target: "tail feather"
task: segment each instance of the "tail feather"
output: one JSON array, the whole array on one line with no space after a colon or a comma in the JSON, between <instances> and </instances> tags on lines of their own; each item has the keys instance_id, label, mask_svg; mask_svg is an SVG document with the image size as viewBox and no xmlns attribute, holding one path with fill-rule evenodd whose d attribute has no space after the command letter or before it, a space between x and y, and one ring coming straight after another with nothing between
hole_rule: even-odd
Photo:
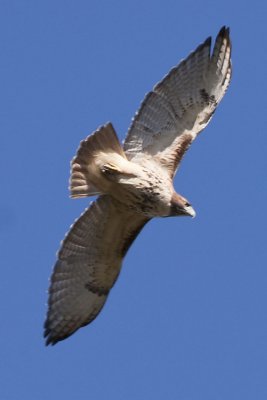
<instances>
[{"instance_id":1,"label":"tail feather","mask_svg":"<svg viewBox=\"0 0 267 400\"><path fill-rule=\"evenodd\" d=\"M98 180L97 177L95 160L99 153L113 153L118 154L124 158L126 158L115 131L111 123L108 123L100 128L91 135L82 141L76 155L73 159L71 164L70 191L71 198L76 198L97 195L103 192L97 184Z\"/></svg>"}]
</instances>

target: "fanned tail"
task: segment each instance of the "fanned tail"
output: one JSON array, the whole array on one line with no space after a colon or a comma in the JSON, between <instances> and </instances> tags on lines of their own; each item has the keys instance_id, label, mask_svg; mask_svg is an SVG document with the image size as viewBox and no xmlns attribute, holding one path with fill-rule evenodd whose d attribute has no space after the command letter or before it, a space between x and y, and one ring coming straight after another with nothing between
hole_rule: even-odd
<instances>
[{"instance_id":1,"label":"fanned tail","mask_svg":"<svg viewBox=\"0 0 267 400\"><path fill-rule=\"evenodd\" d=\"M71 162L71 173L69 189L71 198L77 198L96 195L103 193L103 187L101 187L101 179L99 179L99 170L96 164L96 159L99 154L115 154L120 156L126 158L115 131L111 123L108 123L101 127L81 142L76 155Z\"/></svg>"}]
</instances>

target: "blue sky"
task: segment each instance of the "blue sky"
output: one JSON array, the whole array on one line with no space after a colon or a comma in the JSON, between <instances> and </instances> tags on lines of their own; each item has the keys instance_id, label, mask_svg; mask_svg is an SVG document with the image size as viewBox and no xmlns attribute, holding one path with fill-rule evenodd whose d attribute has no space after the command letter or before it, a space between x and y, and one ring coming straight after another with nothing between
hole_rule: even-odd
<instances>
[{"instance_id":1,"label":"blue sky","mask_svg":"<svg viewBox=\"0 0 267 400\"><path fill-rule=\"evenodd\" d=\"M0 123L1 135L0 158L2 193L0 197L1 289L1 400L89 399L132 400L147 399L216 400L267 399L267 264L266 233L267 171L266 106L267 79L266 3L262 1L248 2L227 0L223 2L182 0L146 1L23 1L1 0L0 5L0 88ZM157 219L147 225L128 253L121 275L104 309L95 322L54 347L45 348L42 336L42 326L46 311L48 280L60 242L70 225L88 204L89 200L72 200L68 198L69 163L80 141L104 122L112 121L122 140L131 119L147 91L175 65L209 35L215 36L223 24L231 26L234 74L230 88L209 126L191 147L175 180L176 189L190 200L197 212L197 218Z\"/></svg>"}]
</instances>

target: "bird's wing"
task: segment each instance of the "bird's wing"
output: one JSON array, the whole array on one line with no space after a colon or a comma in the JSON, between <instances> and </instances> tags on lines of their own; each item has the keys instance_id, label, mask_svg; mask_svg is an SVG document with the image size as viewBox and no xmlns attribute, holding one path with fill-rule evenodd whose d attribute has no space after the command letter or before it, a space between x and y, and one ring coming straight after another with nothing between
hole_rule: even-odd
<instances>
[{"instance_id":1,"label":"bird's wing","mask_svg":"<svg viewBox=\"0 0 267 400\"><path fill-rule=\"evenodd\" d=\"M167 167L171 176L175 174L178 165L183 155L199 132L203 130L209 122L218 104L226 92L231 76L231 44L229 36L229 28L222 27L218 35L211 55L211 38L209 38L177 66L173 68L163 80L157 84L151 92L147 94L129 129L124 145L124 149L128 158L133 161L137 161L144 157L154 157L162 166Z\"/></svg>"},{"instance_id":2,"label":"bird's wing","mask_svg":"<svg viewBox=\"0 0 267 400\"><path fill-rule=\"evenodd\" d=\"M120 272L122 260L128 249L140 231L149 219L139 215L129 213L125 210L121 210L118 202L107 195L102 195L94 202L73 225L64 240L58 254L58 258L51 277L49 292L48 311L45 326L45 337L47 337L47 344L53 344L69 336L82 326L86 325L92 321L102 309L111 288L115 282Z\"/></svg>"}]
</instances>

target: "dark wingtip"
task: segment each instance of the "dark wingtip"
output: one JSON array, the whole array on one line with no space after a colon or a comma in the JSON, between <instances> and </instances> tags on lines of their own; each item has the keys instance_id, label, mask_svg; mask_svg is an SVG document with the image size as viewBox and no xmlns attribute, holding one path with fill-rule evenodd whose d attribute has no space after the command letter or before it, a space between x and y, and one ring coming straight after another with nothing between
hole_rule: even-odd
<instances>
[{"instance_id":1,"label":"dark wingtip","mask_svg":"<svg viewBox=\"0 0 267 400\"><path fill-rule=\"evenodd\" d=\"M228 47L230 48L230 55L232 51L232 43L230 37L230 27L224 27L226 26L222 27L218 35L218 38L219 36L222 40L225 39L226 39Z\"/></svg>"},{"instance_id":2,"label":"dark wingtip","mask_svg":"<svg viewBox=\"0 0 267 400\"><path fill-rule=\"evenodd\" d=\"M198 47L204 48L207 47L209 48L209 52L210 52L212 40L212 38L210 35L203 43L203 44Z\"/></svg>"},{"instance_id":3,"label":"dark wingtip","mask_svg":"<svg viewBox=\"0 0 267 400\"><path fill-rule=\"evenodd\" d=\"M67 337L69 336L69 335L65 337L59 338L55 338L51 337L50 332L47 332L47 330L44 334L44 338L46 338L45 342L45 346L51 346L49 345L53 346L59 342L59 341L63 340Z\"/></svg>"},{"instance_id":4,"label":"dark wingtip","mask_svg":"<svg viewBox=\"0 0 267 400\"><path fill-rule=\"evenodd\" d=\"M50 336L50 331L46 328L44 332L43 336L45 340L45 346L53 345L54 344L53 341Z\"/></svg>"},{"instance_id":5,"label":"dark wingtip","mask_svg":"<svg viewBox=\"0 0 267 400\"><path fill-rule=\"evenodd\" d=\"M45 339L45 346L49 346L49 345L53 346L58 343L58 342L63 340L70 336L69 334L65 335L66 336L59 337L53 336L53 334L51 330L49 328L45 328L45 330L43 336Z\"/></svg>"},{"instance_id":6,"label":"dark wingtip","mask_svg":"<svg viewBox=\"0 0 267 400\"><path fill-rule=\"evenodd\" d=\"M58 339L53 338L51 330L49 327L49 323L48 319L47 319L44 324L44 331L43 336L45 340L45 346L54 345L58 342Z\"/></svg>"},{"instance_id":7,"label":"dark wingtip","mask_svg":"<svg viewBox=\"0 0 267 400\"><path fill-rule=\"evenodd\" d=\"M53 347L54 344L48 337L45 342L45 346L48 347L50 345L52 345Z\"/></svg>"},{"instance_id":8,"label":"dark wingtip","mask_svg":"<svg viewBox=\"0 0 267 400\"><path fill-rule=\"evenodd\" d=\"M226 27L225 25L223 26L222 26L216 38L216 40L220 38L220 39L224 39L225 37L229 42L230 40L230 27ZM212 38L210 35L197 49L198 50L203 47L209 46L209 47L211 46Z\"/></svg>"},{"instance_id":9,"label":"dark wingtip","mask_svg":"<svg viewBox=\"0 0 267 400\"><path fill-rule=\"evenodd\" d=\"M222 26L222 27L219 32L217 36L217 38L225 38L229 40L230 32L230 28L225 26Z\"/></svg>"},{"instance_id":10,"label":"dark wingtip","mask_svg":"<svg viewBox=\"0 0 267 400\"><path fill-rule=\"evenodd\" d=\"M210 35L206 40L197 47L194 51L190 53L189 57L194 55L195 54L199 52L203 49L207 47L210 49L211 47L212 38ZM186 59L181 62L185 62L188 60Z\"/></svg>"},{"instance_id":11,"label":"dark wingtip","mask_svg":"<svg viewBox=\"0 0 267 400\"><path fill-rule=\"evenodd\" d=\"M212 38L210 35L205 41L203 44L203 46L211 46Z\"/></svg>"},{"instance_id":12,"label":"dark wingtip","mask_svg":"<svg viewBox=\"0 0 267 400\"><path fill-rule=\"evenodd\" d=\"M224 26L226 25L222 26L220 30L218 35L222 35L223 36L224 35L226 30L226 26Z\"/></svg>"},{"instance_id":13,"label":"dark wingtip","mask_svg":"<svg viewBox=\"0 0 267 400\"><path fill-rule=\"evenodd\" d=\"M231 52L232 46L230 36L230 28L223 25L219 32L216 38L214 48L217 45L221 46L221 44L225 39L227 44L227 45L230 49L230 53Z\"/></svg>"},{"instance_id":14,"label":"dark wingtip","mask_svg":"<svg viewBox=\"0 0 267 400\"><path fill-rule=\"evenodd\" d=\"M43 336L45 339L45 346L49 346L49 345L53 346L59 342L64 340L73 335L79 328L78 328L71 332L60 336L55 333L55 331L53 334L53 330L49 328L49 321L47 320L44 324L44 332ZM88 324L89 323L85 323L84 326Z\"/></svg>"}]
</instances>

